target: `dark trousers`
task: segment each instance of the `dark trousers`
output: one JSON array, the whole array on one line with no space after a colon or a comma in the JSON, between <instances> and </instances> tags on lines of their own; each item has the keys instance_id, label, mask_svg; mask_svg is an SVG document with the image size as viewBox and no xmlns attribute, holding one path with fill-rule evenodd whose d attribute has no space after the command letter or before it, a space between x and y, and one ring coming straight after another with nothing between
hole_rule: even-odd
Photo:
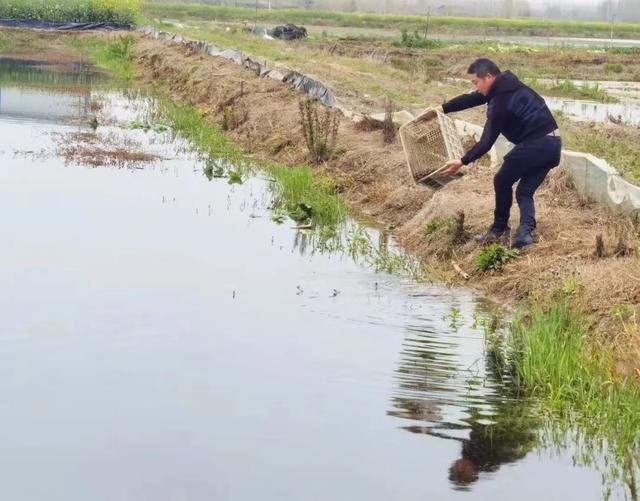
<instances>
[{"instance_id":1,"label":"dark trousers","mask_svg":"<svg viewBox=\"0 0 640 501\"><path fill-rule=\"evenodd\" d=\"M530 140L526 140L516 146L504 159L504 163L494 177L495 201L494 226L499 230L505 229L508 223L513 199L513 185L519 180L516 190L516 198L520 211L520 225L532 230L536 228L534 193L542 183L549 171L560 163L561 155L561 138L553 136L544 136Z\"/></svg>"}]
</instances>

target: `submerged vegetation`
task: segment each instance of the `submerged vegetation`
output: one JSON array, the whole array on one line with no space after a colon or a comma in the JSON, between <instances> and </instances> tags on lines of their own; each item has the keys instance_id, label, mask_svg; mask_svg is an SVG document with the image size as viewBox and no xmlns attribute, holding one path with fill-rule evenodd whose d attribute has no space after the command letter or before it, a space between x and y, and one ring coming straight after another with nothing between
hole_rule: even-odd
<instances>
[{"instance_id":1,"label":"submerged vegetation","mask_svg":"<svg viewBox=\"0 0 640 501\"><path fill-rule=\"evenodd\" d=\"M143 0L58 0L54 1L32 0L0 0L0 18L4 18L24 20L36 20L54 22L107 22L127 24L134 24L141 11Z\"/></svg>"}]
</instances>

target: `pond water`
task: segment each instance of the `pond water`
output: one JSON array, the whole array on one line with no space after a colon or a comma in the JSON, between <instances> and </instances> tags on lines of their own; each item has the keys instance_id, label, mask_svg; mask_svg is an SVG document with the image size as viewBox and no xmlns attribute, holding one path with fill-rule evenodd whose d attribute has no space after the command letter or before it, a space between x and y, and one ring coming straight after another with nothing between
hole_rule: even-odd
<instances>
[{"instance_id":1,"label":"pond water","mask_svg":"<svg viewBox=\"0 0 640 501\"><path fill-rule=\"evenodd\" d=\"M573 84L579 87L586 85L592 86L597 85L619 101L615 103L603 103L594 101L553 97L544 97L551 111L559 111L580 119L602 123L615 123L636 126L640 126L640 83L636 82L597 81L589 82L577 80Z\"/></svg>"},{"instance_id":2,"label":"pond water","mask_svg":"<svg viewBox=\"0 0 640 501\"><path fill-rule=\"evenodd\" d=\"M483 499L602 499L602 457L589 466L575 465L579 447L546 438L549 429L530 415L528 403L510 397L508 383L492 364L478 319L486 316L485 304L471 292L378 272L340 252L317 252L291 221L278 225L271 219L271 181L258 174L237 185L203 175L204 162L185 142L165 132L122 129L118 126L146 115L150 101L91 82L36 85L27 68L19 76L3 78L0 88L0 207L3 241L0 247L0 358L1 466L4 473L0 491L4 498L24 500L265 500L298 499L366 500ZM102 145L118 142L154 155L154 160L92 167L65 153L70 146L93 133ZM616 483L611 498L626 498L630 490ZM387 237L369 228L368 234L383 245Z\"/></svg>"}]
</instances>

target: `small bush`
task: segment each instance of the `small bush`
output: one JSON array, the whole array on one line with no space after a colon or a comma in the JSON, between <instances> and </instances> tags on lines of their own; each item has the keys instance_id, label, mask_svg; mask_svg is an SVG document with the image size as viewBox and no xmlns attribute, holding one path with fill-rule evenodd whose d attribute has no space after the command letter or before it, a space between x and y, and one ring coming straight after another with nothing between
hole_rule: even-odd
<instances>
[{"instance_id":1,"label":"small bush","mask_svg":"<svg viewBox=\"0 0 640 501\"><path fill-rule=\"evenodd\" d=\"M361 120L357 122L354 126L356 130L364 132L368 132L376 130L380 130L383 128L383 124L378 120L372 118L368 115L364 115Z\"/></svg>"},{"instance_id":2,"label":"small bush","mask_svg":"<svg viewBox=\"0 0 640 501\"><path fill-rule=\"evenodd\" d=\"M310 99L299 102L299 107L303 132L306 143L313 163L319 163L330 159L334 156L339 124L339 120L337 114L333 113L328 109L325 110L323 116L320 117L314 101Z\"/></svg>"},{"instance_id":3,"label":"small bush","mask_svg":"<svg viewBox=\"0 0 640 501\"><path fill-rule=\"evenodd\" d=\"M240 112L236 107L232 106L228 106L224 108L222 118L220 124L221 129L225 131L232 131L238 127L247 120L248 116L246 111Z\"/></svg>"},{"instance_id":4,"label":"small bush","mask_svg":"<svg viewBox=\"0 0 640 501\"><path fill-rule=\"evenodd\" d=\"M457 245L465 243L469 239L469 235L465 228L465 215L464 211L458 211L453 221L452 236L452 244Z\"/></svg>"},{"instance_id":5,"label":"small bush","mask_svg":"<svg viewBox=\"0 0 640 501\"><path fill-rule=\"evenodd\" d=\"M484 273L498 271L508 262L514 259L518 256L518 251L513 249L509 249L498 243L494 243L482 249L478 255L476 261L476 270Z\"/></svg>"},{"instance_id":6,"label":"small bush","mask_svg":"<svg viewBox=\"0 0 640 501\"><path fill-rule=\"evenodd\" d=\"M134 46L135 42L132 36L126 35L121 37L116 41L110 44L107 49L107 54L110 59L122 61L131 61L134 53Z\"/></svg>"},{"instance_id":7,"label":"small bush","mask_svg":"<svg viewBox=\"0 0 640 501\"><path fill-rule=\"evenodd\" d=\"M395 42L394 45L402 47L413 48L420 48L425 49L438 48L443 46L442 42L424 37L416 30L411 34L405 29L401 29L401 36L400 40Z\"/></svg>"},{"instance_id":8,"label":"small bush","mask_svg":"<svg viewBox=\"0 0 640 501\"><path fill-rule=\"evenodd\" d=\"M389 61L390 65L395 68L412 73L415 69L414 63L410 59L394 56L390 56Z\"/></svg>"}]
</instances>

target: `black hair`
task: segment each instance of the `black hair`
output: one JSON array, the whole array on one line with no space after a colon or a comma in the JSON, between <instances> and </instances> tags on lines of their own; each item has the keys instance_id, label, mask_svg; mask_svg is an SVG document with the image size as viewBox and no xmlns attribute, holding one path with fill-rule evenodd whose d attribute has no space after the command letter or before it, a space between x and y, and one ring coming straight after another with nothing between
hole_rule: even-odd
<instances>
[{"instance_id":1,"label":"black hair","mask_svg":"<svg viewBox=\"0 0 640 501\"><path fill-rule=\"evenodd\" d=\"M484 78L489 74L494 76L498 76L501 72L498 66L491 60L487 58L478 58L469 66L468 70L468 74L475 74L480 78Z\"/></svg>"}]
</instances>

